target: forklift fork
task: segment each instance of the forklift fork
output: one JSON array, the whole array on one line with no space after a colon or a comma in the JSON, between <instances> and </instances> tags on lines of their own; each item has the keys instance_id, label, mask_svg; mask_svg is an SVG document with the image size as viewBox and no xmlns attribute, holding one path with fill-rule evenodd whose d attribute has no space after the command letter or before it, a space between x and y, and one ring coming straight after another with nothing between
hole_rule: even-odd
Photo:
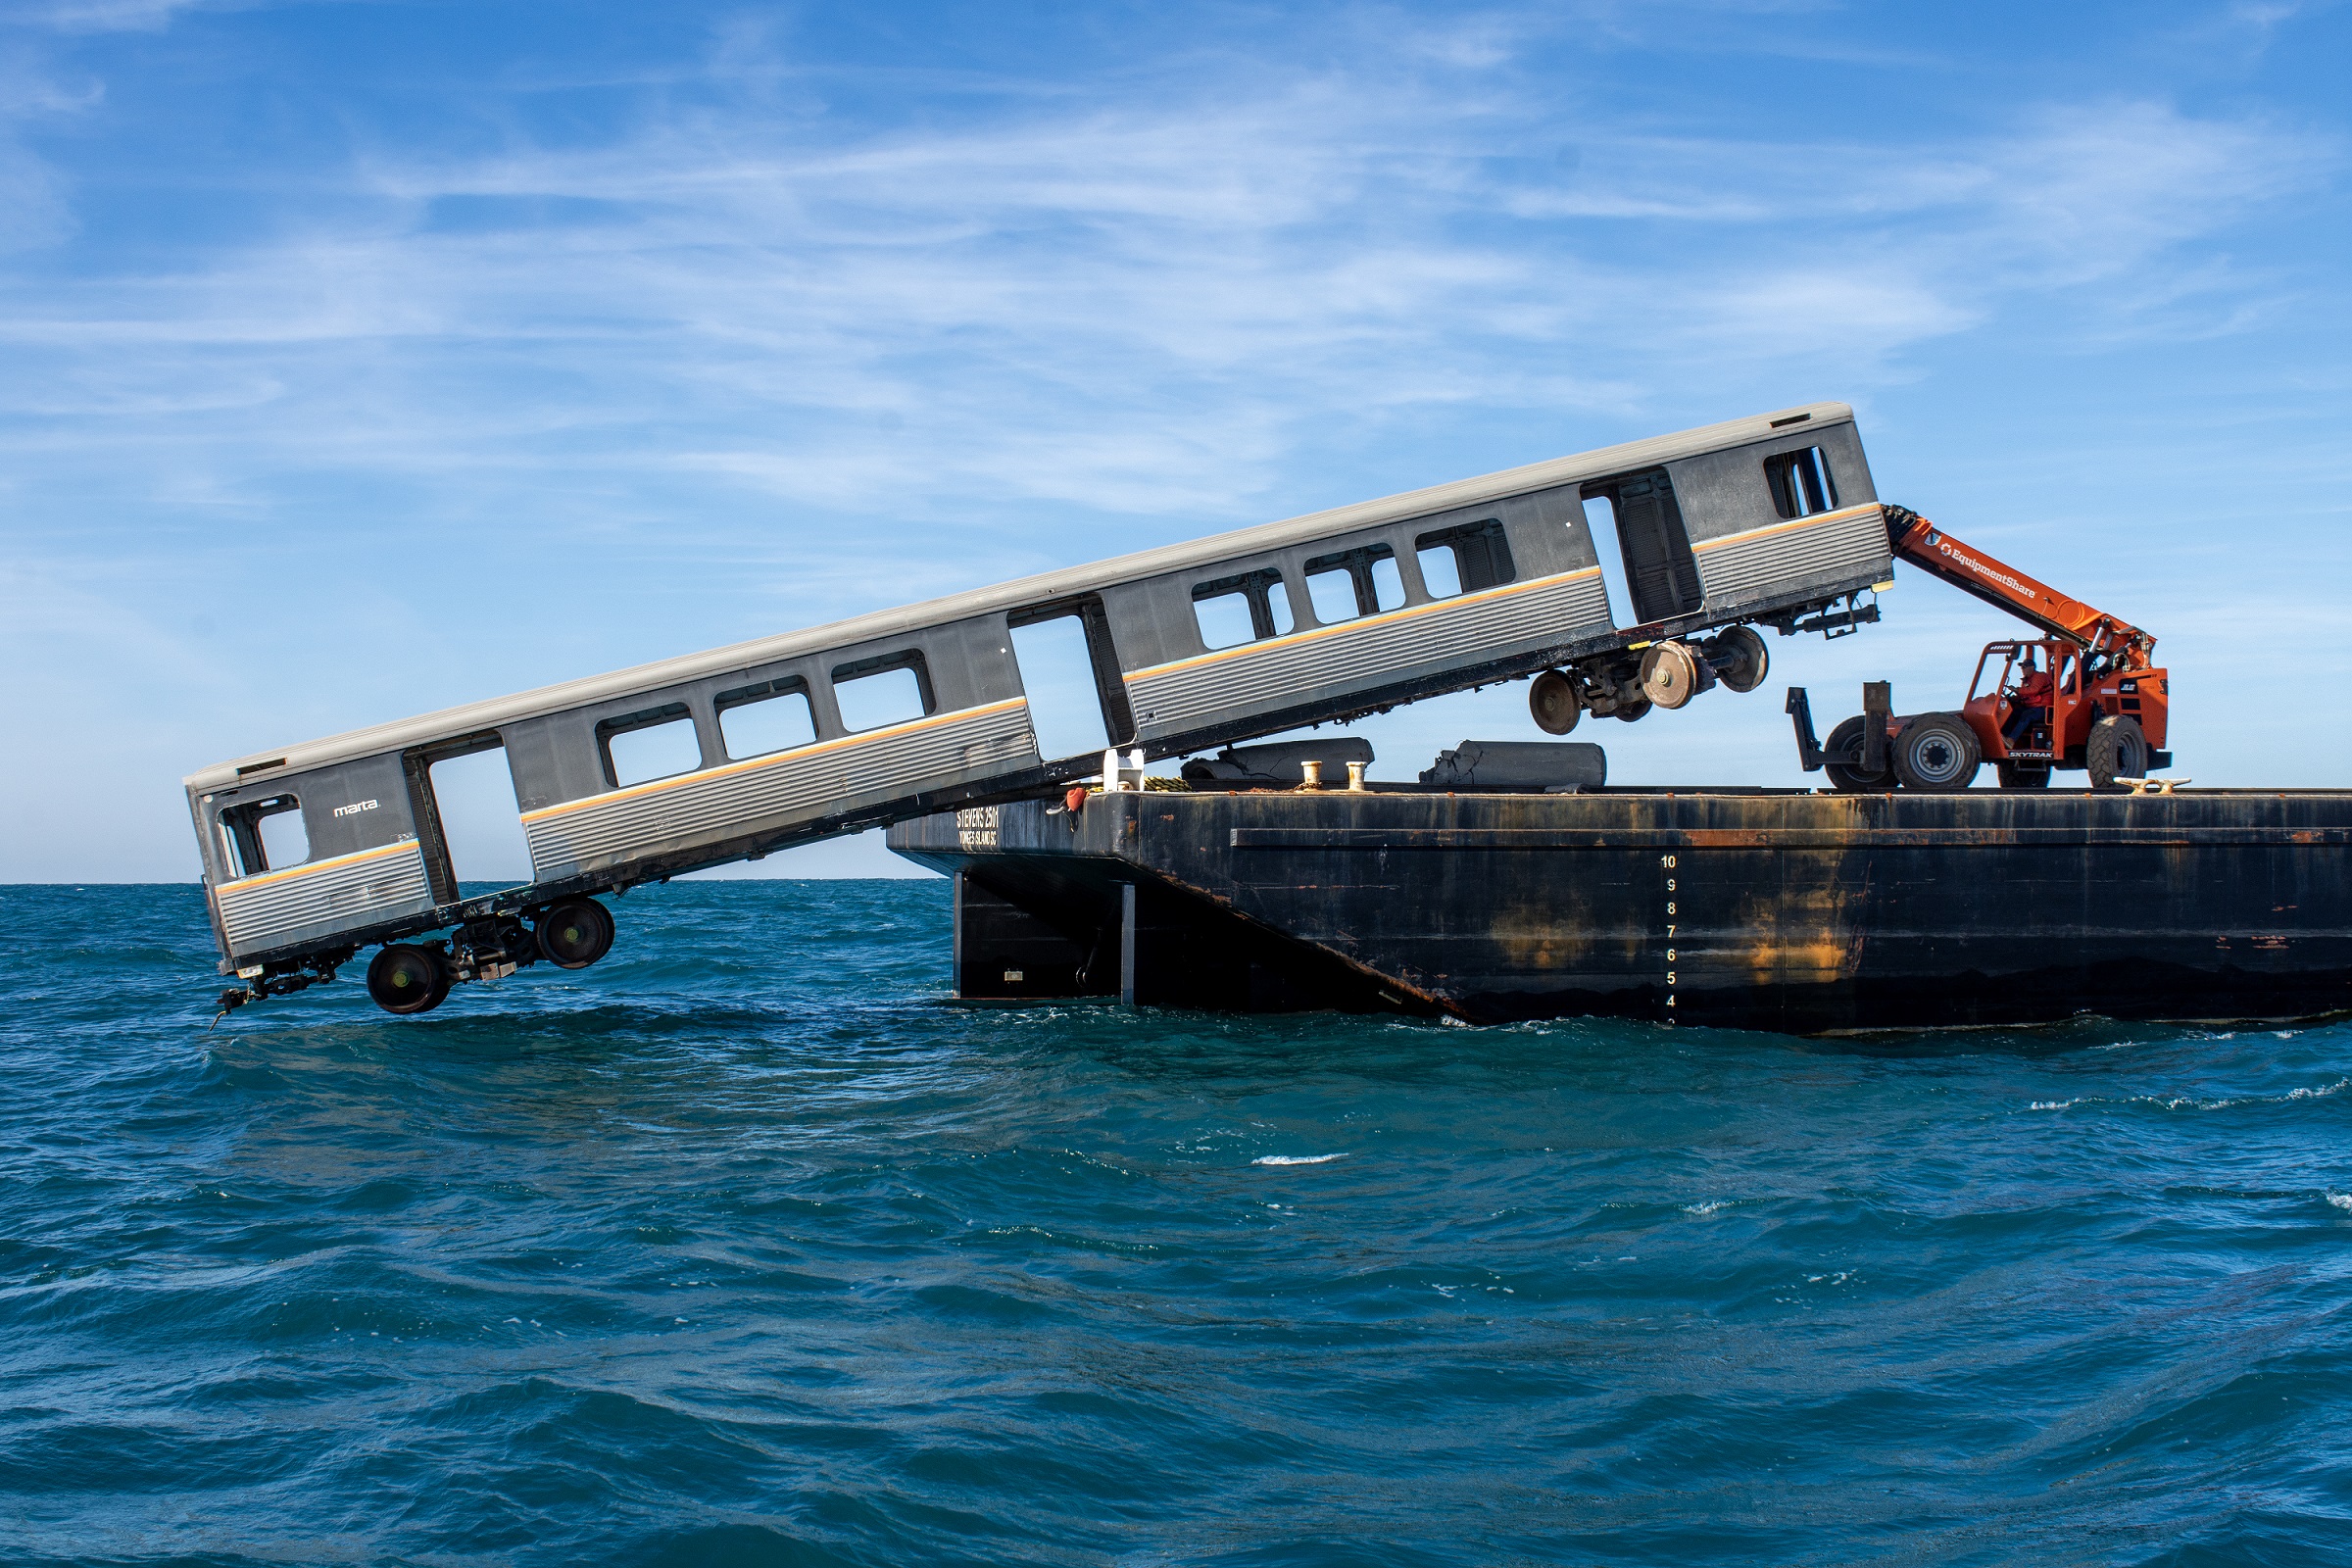
<instances>
[{"instance_id":1,"label":"forklift fork","mask_svg":"<svg viewBox=\"0 0 2352 1568\"><path fill-rule=\"evenodd\" d=\"M1791 717L1802 769L1807 772L1820 771L1824 760L1810 710L1807 688L1792 686L1788 689L1786 712Z\"/></svg>"},{"instance_id":2,"label":"forklift fork","mask_svg":"<svg viewBox=\"0 0 2352 1568\"><path fill-rule=\"evenodd\" d=\"M1790 716L1802 768L1806 772L1820 771L1826 760L1856 766L1869 773L1884 773L1887 768L1888 723L1891 713L1890 682L1880 681L1863 683L1863 734L1859 758L1827 758L1816 734L1806 687L1788 687L1785 711Z\"/></svg>"}]
</instances>

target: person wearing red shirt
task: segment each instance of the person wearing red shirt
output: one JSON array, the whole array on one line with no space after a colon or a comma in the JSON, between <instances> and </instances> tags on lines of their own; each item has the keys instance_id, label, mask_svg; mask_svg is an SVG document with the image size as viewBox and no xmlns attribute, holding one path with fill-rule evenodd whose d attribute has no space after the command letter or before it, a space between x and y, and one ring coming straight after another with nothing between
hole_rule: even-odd
<instances>
[{"instance_id":1,"label":"person wearing red shirt","mask_svg":"<svg viewBox=\"0 0 2352 1568\"><path fill-rule=\"evenodd\" d=\"M2052 695L2052 680L2049 671L2038 666L2034 648L2027 648L2023 653L2018 685L2010 694L2011 718L2002 731L2012 750L2020 746L2033 725L2046 719Z\"/></svg>"}]
</instances>

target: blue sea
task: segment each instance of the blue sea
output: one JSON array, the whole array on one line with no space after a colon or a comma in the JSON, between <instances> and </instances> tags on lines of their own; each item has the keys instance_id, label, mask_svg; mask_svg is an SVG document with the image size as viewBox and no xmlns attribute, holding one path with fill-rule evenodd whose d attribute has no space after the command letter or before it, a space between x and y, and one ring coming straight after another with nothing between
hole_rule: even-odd
<instances>
[{"instance_id":1,"label":"blue sea","mask_svg":"<svg viewBox=\"0 0 2352 1568\"><path fill-rule=\"evenodd\" d=\"M2242 1030L2110 1023L1831 1041L1589 1021L1495 1029L1322 1015L1243 1018L1075 1005L992 1010L949 1003L949 894L940 882L714 882L641 889L615 904L620 945L600 966L466 987L421 1019L377 1014L356 980L247 1008L212 1028L213 951L193 886L0 889L12 988L0 1030L0 1562L169 1564L2304 1564L2352 1561L2352 1027Z\"/></svg>"}]
</instances>

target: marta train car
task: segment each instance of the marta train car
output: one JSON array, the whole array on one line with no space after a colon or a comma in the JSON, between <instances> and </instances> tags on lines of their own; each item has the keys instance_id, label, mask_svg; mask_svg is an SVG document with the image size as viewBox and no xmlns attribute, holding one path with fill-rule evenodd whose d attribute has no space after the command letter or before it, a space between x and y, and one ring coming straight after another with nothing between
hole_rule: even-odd
<instances>
[{"instance_id":1,"label":"marta train car","mask_svg":"<svg viewBox=\"0 0 2352 1568\"><path fill-rule=\"evenodd\" d=\"M1839 633L1877 616L1869 596L1891 576L1887 534L1849 408L1827 402L1599 450L272 750L202 769L185 779L223 972L241 980L224 1006L316 984L373 944L369 993L393 1012L427 1011L459 981L497 976L541 959L575 968L604 955L614 929L600 894L958 805L1009 799L1097 771L1099 754L1043 755L1014 645L1020 628L1067 619L1082 636L1105 738L1159 759L1531 674L1537 721L1559 734L1585 713L1632 719L1718 684L1748 691L1765 675L1760 626ZM470 898L458 888L434 789L436 762L503 751L532 868L528 883ZM1622 604L1604 587L1603 553L1622 565Z\"/></svg>"}]
</instances>

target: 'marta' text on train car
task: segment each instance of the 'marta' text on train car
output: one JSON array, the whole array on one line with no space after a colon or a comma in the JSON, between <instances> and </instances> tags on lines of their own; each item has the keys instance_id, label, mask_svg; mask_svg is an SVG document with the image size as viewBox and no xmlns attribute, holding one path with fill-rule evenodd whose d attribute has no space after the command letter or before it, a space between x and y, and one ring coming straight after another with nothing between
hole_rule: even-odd
<instances>
[{"instance_id":1,"label":"'marta' text on train car","mask_svg":"<svg viewBox=\"0 0 2352 1568\"><path fill-rule=\"evenodd\" d=\"M1720 684L1749 691L1765 677L1765 646L1753 626L1840 633L1871 619L1891 572L1887 533L1849 408L1822 403L1569 457L262 753L200 770L185 780L223 970L242 981L224 1006L317 983L373 944L369 993L396 1013L429 1010L457 981L499 976L542 959L572 968L596 961L613 941L606 896L640 883L956 806L1014 798L1096 770L1095 754L1043 756L1014 648L1019 629L1064 618L1081 630L1106 738L1159 759L1529 675L1536 721L1560 734L1586 713L1631 720ZM503 750L532 865L528 883L467 898L457 884L432 781L437 762ZM681 760L660 777L631 763L657 741ZM1622 565L1627 604L1611 609L1602 550ZM869 701L877 691L903 698L896 713Z\"/></svg>"}]
</instances>

